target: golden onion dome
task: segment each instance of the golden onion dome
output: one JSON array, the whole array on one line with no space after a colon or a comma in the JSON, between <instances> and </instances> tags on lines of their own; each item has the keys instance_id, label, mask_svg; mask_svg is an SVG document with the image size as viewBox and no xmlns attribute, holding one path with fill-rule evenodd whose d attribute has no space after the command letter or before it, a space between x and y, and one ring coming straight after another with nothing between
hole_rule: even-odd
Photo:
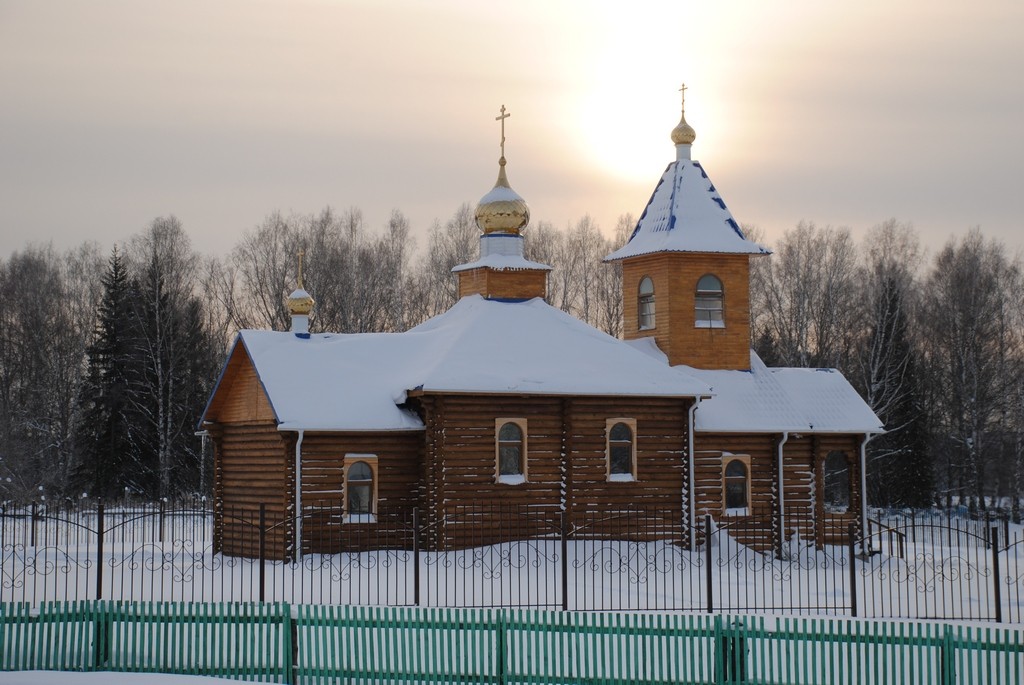
<instances>
[{"instance_id":1,"label":"golden onion dome","mask_svg":"<svg viewBox=\"0 0 1024 685\"><path fill-rule=\"evenodd\" d=\"M529 223L530 213L527 204L509 185L505 171L506 161L503 155L499 161L499 174L494 188L482 197L476 208L475 217L477 225L485 234L494 233L506 233L517 234Z\"/></svg>"},{"instance_id":2,"label":"golden onion dome","mask_svg":"<svg viewBox=\"0 0 1024 685\"><path fill-rule=\"evenodd\" d=\"M681 117L679 122L675 128L671 131L671 138L674 144L678 145L685 144L689 145L694 142L696 135L695 130L685 121L685 94L681 107ZM680 90L684 95L686 89L685 85Z\"/></svg>"},{"instance_id":3,"label":"golden onion dome","mask_svg":"<svg viewBox=\"0 0 1024 685\"><path fill-rule=\"evenodd\" d=\"M315 301L307 291L302 288L300 283L300 287L293 291L289 296L286 301L289 312L291 316L302 315L308 316L313 308Z\"/></svg>"},{"instance_id":4,"label":"golden onion dome","mask_svg":"<svg viewBox=\"0 0 1024 685\"><path fill-rule=\"evenodd\" d=\"M298 263L297 288L289 296L286 301L289 312L291 316L308 316L316 302L304 288L303 281L303 259L306 250L302 249L297 253Z\"/></svg>"}]
</instances>

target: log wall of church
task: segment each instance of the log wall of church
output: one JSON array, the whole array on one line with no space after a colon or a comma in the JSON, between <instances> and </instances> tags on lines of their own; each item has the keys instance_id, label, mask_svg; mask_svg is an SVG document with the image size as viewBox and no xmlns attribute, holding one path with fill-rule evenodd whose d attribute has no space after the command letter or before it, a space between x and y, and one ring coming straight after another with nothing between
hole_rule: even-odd
<instances>
[{"instance_id":1,"label":"log wall of church","mask_svg":"<svg viewBox=\"0 0 1024 685\"><path fill-rule=\"evenodd\" d=\"M785 508L787 512L786 531L787 540L796 532L804 540L813 540L818 544L841 544L847 541L849 523L858 523L861 498L859 454L860 435L805 435L791 434L783 446L783 475ZM698 433L695 439L695 490L698 516L709 513L717 518L725 514L723 462L733 455L750 457L750 515L762 517L776 517L779 503L777 481L778 466L777 449L782 434L720 434ZM833 450L846 455L850 479L850 509L846 512L827 511L824 505L824 460Z\"/></svg>"},{"instance_id":2,"label":"log wall of church","mask_svg":"<svg viewBox=\"0 0 1024 685\"><path fill-rule=\"evenodd\" d=\"M859 435L828 435L817 438L814 471L815 513L818 524L817 534L821 544L837 544L847 542L850 523L854 524L859 532L861 527L860 515L862 500L862 485L860 477L860 446L863 436ZM847 512L828 511L825 506L824 485L824 461L831 452L839 452L844 454L849 471L850 493L850 506Z\"/></svg>"},{"instance_id":3,"label":"log wall of church","mask_svg":"<svg viewBox=\"0 0 1024 685\"><path fill-rule=\"evenodd\" d=\"M650 505L672 520L682 534L687 473L687 401L669 398L609 398L435 395L421 398L428 424L425 476L427 506L433 521L446 522L430 545L461 546L471 534L475 542L499 539L520 523L534 534L557 532L530 529L529 515L513 522L511 512L503 516L479 513L481 501L490 509L524 507L557 513L563 506L575 523L582 526L592 512L611 513ZM496 422L498 418L524 419L527 424L527 481L516 485L499 482L496 476ZM636 481L615 483L608 479L607 420L615 418L636 419ZM461 516L475 516L473 529L460 530L456 523Z\"/></svg>"},{"instance_id":4,"label":"log wall of church","mask_svg":"<svg viewBox=\"0 0 1024 685\"><path fill-rule=\"evenodd\" d=\"M378 545L385 547L402 546L409 538L406 528L411 510L423 505L423 457L424 435L422 431L392 432L305 433L302 445L302 505L306 515L302 525L303 548L305 552L330 553ZM344 521L345 462L348 456L367 461L374 468L375 520L364 522Z\"/></svg>"},{"instance_id":5,"label":"log wall of church","mask_svg":"<svg viewBox=\"0 0 1024 685\"><path fill-rule=\"evenodd\" d=\"M259 422L276 422L276 418L269 401L252 364L243 347L239 344L235 348L228 362L223 378L211 403L208 413L208 419L222 423Z\"/></svg>"},{"instance_id":6,"label":"log wall of church","mask_svg":"<svg viewBox=\"0 0 1024 685\"><path fill-rule=\"evenodd\" d=\"M219 424L210 428L215 450L214 484L216 508L215 527L215 543L219 551L232 556L257 557L259 552L258 527L260 505L264 504L268 525L285 521L290 515L288 508L291 501L287 485L289 481L287 444L274 423L253 423ZM273 558L284 558L291 541L288 525L279 525L268 534L266 541L266 553Z\"/></svg>"},{"instance_id":7,"label":"log wall of church","mask_svg":"<svg viewBox=\"0 0 1024 685\"><path fill-rule=\"evenodd\" d=\"M698 517L709 513L717 518L724 513L724 491L723 454L750 457L750 503L753 508L770 508L775 500L775 436L768 434L719 434L697 433L695 437L695 486L696 506Z\"/></svg>"}]
</instances>

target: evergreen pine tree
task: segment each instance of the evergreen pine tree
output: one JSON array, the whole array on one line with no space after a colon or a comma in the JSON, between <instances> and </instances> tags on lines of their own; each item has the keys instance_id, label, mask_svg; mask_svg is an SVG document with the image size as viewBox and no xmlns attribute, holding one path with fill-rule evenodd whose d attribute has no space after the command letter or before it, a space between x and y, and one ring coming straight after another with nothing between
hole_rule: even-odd
<instances>
[{"instance_id":1,"label":"evergreen pine tree","mask_svg":"<svg viewBox=\"0 0 1024 685\"><path fill-rule=\"evenodd\" d=\"M79 398L79 418L76 431L77 461L74 477L75 487L96 496L107 497L120 495L133 479L131 469L136 450L128 376L133 365L133 321L131 312L134 290L121 255L115 247L103 279L103 297L98 307L95 337L87 352L87 373Z\"/></svg>"}]
</instances>

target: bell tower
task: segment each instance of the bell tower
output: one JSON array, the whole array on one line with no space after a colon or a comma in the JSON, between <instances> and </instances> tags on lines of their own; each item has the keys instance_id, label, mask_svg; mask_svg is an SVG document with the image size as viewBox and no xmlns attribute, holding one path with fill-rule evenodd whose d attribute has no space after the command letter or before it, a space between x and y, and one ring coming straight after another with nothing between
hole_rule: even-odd
<instances>
[{"instance_id":1,"label":"bell tower","mask_svg":"<svg viewBox=\"0 0 1024 685\"><path fill-rule=\"evenodd\" d=\"M651 336L673 365L681 364L703 369L750 370L749 257L770 254L768 250L746 239L703 167L690 156L696 133L686 121L684 99L680 121L670 134L676 149L676 159L666 168L627 244L604 259L622 262L624 335L627 340Z\"/></svg>"},{"instance_id":2,"label":"bell tower","mask_svg":"<svg viewBox=\"0 0 1024 685\"><path fill-rule=\"evenodd\" d=\"M521 300L546 297L546 279L551 267L524 259L524 240L521 232L528 225L530 214L527 204L510 186L506 175L505 140L504 129L506 120L510 115L503 104L496 120L501 122L501 152L498 177L494 187L482 197L475 211L476 224L482 232L480 239L480 258L474 262L457 266L453 270L459 277L459 298L477 293L488 299Z\"/></svg>"}]
</instances>

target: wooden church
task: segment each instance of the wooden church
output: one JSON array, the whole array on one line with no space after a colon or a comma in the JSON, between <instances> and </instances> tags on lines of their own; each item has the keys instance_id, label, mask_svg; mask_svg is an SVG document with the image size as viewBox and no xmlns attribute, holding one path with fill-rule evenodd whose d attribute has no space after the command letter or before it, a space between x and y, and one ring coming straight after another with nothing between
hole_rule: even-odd
<instances>
[{"instance_id":1,"label":"wooden church","mask_svg":"<svg viewBox=\"0 0 1024 685\"><path fill-rule=\"evenodd\" d=\"M865 444L884 428L838 370L767 368L750 349L749 259L767 258L768 250L746 239L701 164L690 157L695 135L684 115L672 133L676 156L663 173L628 243L605 259L622 263L624 340L613 338L545 303L548 266L524 259L522 232L530 222L527 204L508 184L503 131L497 183L475 209L480 234L480 259L454 268L461 298L450 310L406 332L366 334L308 333L313 298L300 286L289 298L291 331L241 331L199 424L214 441L218 549L233 554L253 554L252 536L236 524L238 512L255 513L263 503L268 521L279 522L268 548L280 558L317 550L323 534L296 513L332 501L341 513L317 525L369 529L383 525L379 513L401 507L418 510L428 548L443 549L462 545L456 513L485 502L491 506L466 526L501 529L501 503L557 512L571 523L596 513L655 507L675 523L678 540L691 545L706 513L721 521L758 516L786 538L795 533L820 545L842 541L851 522L864 526ZM795 509L811 515L788 520Z\"/></svg>"}]
</instances>

